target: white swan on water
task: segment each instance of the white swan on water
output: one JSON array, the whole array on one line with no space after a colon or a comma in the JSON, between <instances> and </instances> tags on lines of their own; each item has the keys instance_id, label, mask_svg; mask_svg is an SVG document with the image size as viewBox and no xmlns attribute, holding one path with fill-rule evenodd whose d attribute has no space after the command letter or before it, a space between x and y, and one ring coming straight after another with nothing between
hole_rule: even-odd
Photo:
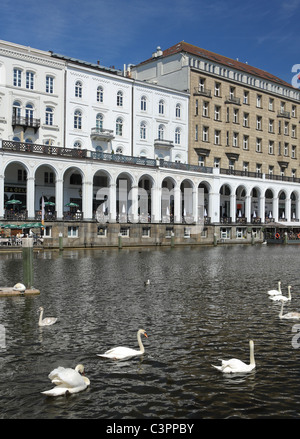
<instances>
[{"instance_id":1,"label":"white swan on water","mask_svg":"<svg viewBox=\"0 0 300 439\"><path fill-rule=\"evenodd\" d=\"M43 307L39 307L40 316L39 317L39 323L38 321L39 326L48 326L54 324L57 320L57 318L53 317L47 317L43 319L43 315L44 309Z\"/></svg>"},{"instance_id":2,"label":"white swan on water","mask_svg":"<svg viewBox=\"0 0 300 439\"><path fill-rule=\"evenodd\" d=\"M84 367L82 364L78 364L75 369L69 368L59 367L53 370L48 376L49 378L55 386L54 388L40 393L50 396L56 396L65 395L73 393L77 393L86 389L90 384L90 380L84 376Z\"/></svg>"},{"instance_id":3,"label":"white swan on water","mask_svg":"<svg viewBox=\"0 0 300 439\"><path fill-rule=\"evenodd\" d=\"M133 348L123 347L121 346L113 348L107 351L103 354L96 354L101 357L106 358L117 360L126 359L136 356L139 356L143 354L145 350L141 340L141 335L143 335L147 338L149 337L144 329L139 329L137 332L137 338L140 350L131 349Z\"/></svg>"},{"instance_id":4,"label":"white swan on water","mask_svg":"<svg viewBox=\"0 0 300 439\"><path fill-rule=\"evenodd\" d=\"M286 314L283 315L283 311L284 301L282 301L281 308L279 315L279 318L282 319L300 319L300 313L298 312L290 312Z\"/></svg>"},{"instance_id":5,"label":"white swan on water","mask_svg":"<svg viewBox=\"0 0 300 439\"><path fill-rule=\"evenodd\" d=\"M255 362L254 353L254 343L251 339L249 342L250 348L250 364L247 364L240 360L235 358L228 360L219 360L222 362L221 366L217 366L211 365L220 371L224 373L244 373L252 371L256 366Z\"/></svg>"},{"instance_id":6,"label":"white swan on water","mask_svg":"<svg viewBox=\"0 0 300 439\"><path fill-rule=\"evenodd\" d=\"M274 290L269 290L268 293L268 295L273 296L280 295L282 294L281 287L281 281L279 281L278 284L278 290L272 289Z\"/></svg>"},{"instance_id":7,"label":"white swan on water","mask_svg":"<svg viewBox=\"0 0 300 439\"><path fill-rule=\"evenodd\" d=\"M288 296L278 295L270 297L271 300L276 301L291 301L292 296L291 295L291 286L288 286Z\"/></svg>"}]
</instances>

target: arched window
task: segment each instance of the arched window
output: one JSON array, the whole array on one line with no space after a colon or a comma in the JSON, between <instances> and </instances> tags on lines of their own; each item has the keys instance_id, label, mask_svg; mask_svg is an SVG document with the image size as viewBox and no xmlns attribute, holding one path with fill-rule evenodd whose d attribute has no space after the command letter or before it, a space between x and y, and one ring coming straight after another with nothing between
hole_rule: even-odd
<instances>
[{"instance_id":1,"label":"arched window","mask_svg":"<svg viewBox=\"0 0 300 439\"><path fill-rule=\"evenodd\" d=\"M117 118L116 123L116 135L121 136L123 135L123 122L122 118L118 117L120 118Z\"/></svg>"},{"instance_id":2,"label":"arched window","mask_svg":"<svg viewBox=\"0 0 300 439\"><path fill-rule=\"evenodd\" d=\"M123 106L123 93L122 91L118 91L117 96L117 106Z\"/></svg>"},{"instance_id":3,"label":"arched window","mask_svg":"<svg viewBox=\"0 0 300 439\"><path fill-rule=\"evenodd\" d=\"M46 107L45 116L45 124L48 125L53 125L53 109L50 107Z\"/></svg>"},{"instance_id":4,"label":"arched window","mask_svg":"<svg viewBox=\"0 0 300 439\"><path fill-rule=\"evenodd\" d=\"M83 98L82 97L82 85L81 81L76 81L75 86L75 97Z\"/></svg>"},{"instance_id":5,"label":"arched window","mask_svg":"<svg viewBox=\"0 0 300 439\"><path fill-rule=\"evenodd\" d=\"M98 113L96 117L96 128L100 130L103 130L103 115L99 113Z\"/></svg>"},{"instance_id":6,"label":"arched window","mask_svg":"<svg viewBox=\"0 0 300 439\"><path fill-rule=\"evenodd\" d=\"M140 139L146 139L146 124L145 122L141 122L140 125Z\"/></svg>"},{"instance_id":7,"label":"arched window","mask_svg":"<svg viewBox=\"0 0 300 439\"><path fill-rule=\"evenodd\" d=\"M77 149L81 149L82 147L82 145L80 141L78 140L77 139L74 143L74 148Z\"/></svg>"},{"instance_id":8,"label":"arched window","mask_svg":"<svg viewBox=\"0 0 300 439\"><path fill-rule=\"evenodd\" d=\"M82 114L80 110L76 110L74 113L74 129L81 129L82 127Z\"/></svg>"},{"instance_id":9,"label":"arched window","mask_svg":"<svg viewBox=\"0 0 300 439\"><path fill-rule=\"evenodd\" d=\"M20 102L16 101L14 101L13 104L13 115L16 117L21 117L21 106Z\"/></svg>"},{"instance_id":10,"label":"arched window","mask_svg":"<svg viewBox=\"0 0 300 439\"><path fill-rule=\"evenodd\" d=\"M25 108L25 117L28 119L32 119L33 117L33 108L32 104L28 103Z\"/></svg>"},{"instance_id":11,"label":"arched window","mask_svg":"<svg viewBox=\"0 0 300 439\"><path fill-rule=\"evenodd\" d=\"M97 89L97 102L101 102L102 104L103 100L103 88L102 86L98 86Z\"/></svg>"},{"instance_id":12,"label":"arched window","mask_svg":"<svg viewBox=\"0 0 300 439\"><path fill-rule=\"evenodd\" d=\"M146 111L147 105L147 100L146 96L142 96L141 99L141 111Z\"/></svg>"},{"instance_id":13,"label":"arched window","mask_svg":"<svg viewBox=\"0 0 300 439\"><path fill-rule=\"evenodd\" d=\"M116 150L116 154L123 154L123 148L120 146L118 146Z\"/></svg>"},{"instance_id":14,"label":"arched window","mask_svg":"<svg viewBox=\"0 0 300 439\"><path fill-rule=\"evenodd\" d=\"M178 102L176 105L176 118L180 118L181 116L181 106Z\"/></svg>"},{"instance_id":15,"label":"arched window","mask_svg":"<svg viewBox=\"0 0 300 439\"><path fill-rule=\"evenodd\" d=\"M158 130L158 139L160 140L164 140L164 133L165 129L164 125L160 124L162 125L159 125Z\"/></svg>"},{"instance_id":16,"label":"arched window","mask_svg":"<svg viewBox=\"0 0 300 439\"><path fill-rule=\"evenodd\" d=\"M159 114L162 114L163 116L164 112L164 102L165 101L161 100L159 102Z\"/></svg>"},{"instance_id":17,"label":"arched window","mask_svg":"<svg viewBox=\"0 0 300 439\"><path fill-rule=\"evenodd\" d=\"M176 128L175 133L175 144L177 144L177 145L181 143L181 132L180 128Z\"/></svg>"}]
</instances>

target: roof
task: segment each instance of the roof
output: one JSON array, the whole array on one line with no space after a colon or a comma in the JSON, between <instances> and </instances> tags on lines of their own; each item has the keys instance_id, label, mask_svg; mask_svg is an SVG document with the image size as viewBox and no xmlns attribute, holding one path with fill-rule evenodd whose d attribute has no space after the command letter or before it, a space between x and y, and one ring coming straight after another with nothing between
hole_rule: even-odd
<instances>
[{"instance_id":1,"label":"roof","mask_svg":"<svg viewBox=\"0 0 300 439\"><path fill-rule=\"evenodd\" d=\"M261 78L270 81L272 81L280 85L287 87L294 88L292 85L277 77L263 70L249 65L240 61L232 59L198 47L194 45L182 41L177 44L165 50L163 50L163 54L159 57L155 58L151 58L141 63L142 64L150 62L154 59L165 57L181 52L185 52L223 65Z\"/></svg>"}]
</instances>

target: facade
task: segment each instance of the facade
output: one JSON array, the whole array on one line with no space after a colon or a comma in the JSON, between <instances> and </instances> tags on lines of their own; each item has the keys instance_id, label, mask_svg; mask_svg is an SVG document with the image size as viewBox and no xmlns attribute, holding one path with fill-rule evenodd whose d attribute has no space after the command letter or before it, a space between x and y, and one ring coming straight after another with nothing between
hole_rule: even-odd
<instances>
[{"instance_id":1,"label":"facade","mask_svg":"<svg viewBox=\"0 0 300 439\"><path fill-rule=\"evenodd\" d=\"M183 43L163 52L159 49L152 58L128 70L120 71L55 54L0 41L0 221L21 226L28 221L44 221L44 247L56 247L62 234L65 246L103 246L118 245L120 236L126 240L126 245L208 244L218 241L242 242L263 241L265 228L273 227L300 229L300 210L299 139L299 91L270 75L270 80L263 80L257 68L241 75L239 63L225 69L222 57L215 55L215 61L204 61L194 47ZM247 134L249 143L239 143Z\"/></svg>"}]
</instances>

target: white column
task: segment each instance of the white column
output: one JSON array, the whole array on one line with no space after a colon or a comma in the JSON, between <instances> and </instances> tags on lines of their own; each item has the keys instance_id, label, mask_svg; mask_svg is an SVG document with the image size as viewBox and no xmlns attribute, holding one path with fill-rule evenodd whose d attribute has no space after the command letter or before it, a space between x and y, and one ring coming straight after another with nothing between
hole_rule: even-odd
<instances>
[{"instance_id":1,"label":"white column","mask_svg":"<svg viewBox=\"0 0 300 439\"><path fill-rule=\"evenodd\" d=\"M182 215L183 213L181 211L181 191L179 185L175 186L173 190L174 190L174 223L181 223L182 221Z\"/></svg>"},{"instance_id":2,"label":"white column","mask_svg":"<svg viewBox=\"0 0 300 439\"><path fill-rule=\"evenodd\" d=\"M151 189L151 222L157 223L161 221L161 188L159 187L154 183L154 184Z\"/></svg>"},{"instance_id":3,"label":"white column","mask_svg":"<svg viewBox=\"0 0 300 439\"><path fill-rule=\"evenodd\" d=\"M27 189L26 187L27 193L27 202L26 200L28 215L28 219L35 219L35 178L33 177L28 177L27 180Z\"/></svg>"},{"instance_id":4,"label":"white column","mask_svg":"<svg viewBox=\"0 0 300 439\"><path fill-rule=\"evenodd\" d=\"M278 216L279 211L278 213L278 208L279 202L278 197L274 197L273 200L272 205L272 209L273 217L276 223L278 221L278 217L279 215Z\"/></svg>"},{"instance_id":5,"label":"white column","mask_svg":"<svg viewBox=\"0 0 300 439\"><path fill-rule=\"evenodd\" d=\"M236 196L235 194L231 194L230 197L230 215L232 222L236 222Z\"/></svg>"},{"instance_id":6,"label":"white column","mask_svg":"<svg viewBox=\"0 0 300 439\"><path fill-rule=\"evenodd\" d=\"M250 223L251 221L251 196L249 195L245 197L245 215L246 221Z\"/></svg>"},{"instance_id":7,"label":"white column","mask_svg":"<svg viewBox=\"0 0 300 439\"><path fill-rule=\"evenodd\" d=\"M259 206L259 210L258 215L261 219L261 223L265 223L265 198L266 197L262 196L260 198Z\"/></svg>"},{"instance_id":8,"label":"white column","mask_svg":"<svg viewBox=\"0 0 300 439\"><path fill-rule=\"evenodd\" d=\"M109 191L108 206L109 218L109 222L114 223L116 222L116 183L111 183L109 186Z\"/></svg>"},{"instance_id":9,"label":"white column","mask_svg":"<svg viewBox=\"0 0 300 439\"><path fill-rule=\"evenodd\" d=\"M0 218L3 218L4 216L4 175L0 175Z\"/></svg>"},{"instance_id":10,"label":"white column","mask_svg":"<svg viewBox=\"0 0 300 439\"><path fill-rule=\"evenodd\" d=\"M55 194L55 207L57 215L57 219L62 219L63 217L63 212L64 208L63 204L64 200L63 193L64 189L63 184L63 179L56 179Z\"/></svg>"},{"instance_id":11,"label":"white column","mask_svg":"<svg viewBox=\"0 0 300 439\"><path fill-rule=\"evenodd\" d=\"M87 220L91 220L93 217L93 185L91 181L84 181L82 185L82 206L83 218Z\"/></svg>"},{"instance_id":12,"label":"white column","mask_svg":"<svg viewBox=\"0 0 300 439\"><path fill-rule=\"evenodd\" d=\"M130 214L132 215L132 219L134 223L137 223L139 219L138 214L138 186L132 186L131 190L130 191L130 197L131 203Z\"/></svg>"},{"instance_id":13,"label":"white column","mask_svg":"<svg viewBox=\"0 0 300 439\"><path fill-rule=\"evenodd\" d=\"M209 192L208 215L211 219L212 224L213 223L219 223L220 221L220 193L218 192Z\"/></svg>"},{"instance_id":14,"label":"white column","mask_svg":"<svg viewBox=\"0 0 300 439\"><path fill-rule=\"evenodd\" d=\"M286 221L291 221L291 198L287 198L289 199L286 199L285 204L285 218L288 220Z\"/></svg>"}]
</instances>

